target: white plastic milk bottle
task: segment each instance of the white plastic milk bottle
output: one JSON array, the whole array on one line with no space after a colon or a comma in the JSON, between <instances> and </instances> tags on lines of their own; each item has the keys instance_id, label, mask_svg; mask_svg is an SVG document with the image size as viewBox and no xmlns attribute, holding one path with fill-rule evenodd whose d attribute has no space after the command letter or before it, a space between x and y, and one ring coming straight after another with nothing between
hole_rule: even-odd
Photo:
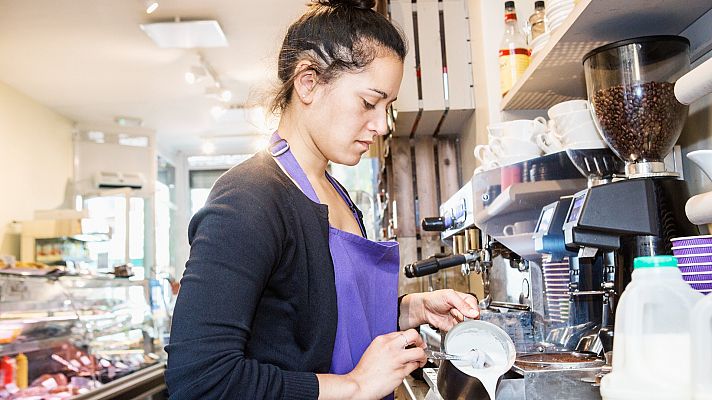
<instances>
[{"instance_id":1,"label":"white plastic milk bottle","mask_svg":"<svg viewBox=\"0 0 712 400\"><path fill-rule=\"evenodd\" d=\"M691 321L692 345L692 380L693 400L712 400L712 295L708 294L702 299L697 302L690 315Z\"/></svg>"},{"instance_id":2,"label":"white plastic milk bottle","mask_svg":"<svg viewBox=\"0 0 712 400\"><path fill-rule=\"evenodd\" d=\"M622 294L616 313L612 372L603 377L600 388L603 400L691 400L691 342L690 313L694 305L703 295L693 290L683 279L674 257L670 256L636 257L631 281Z\"/></svg>"}]
</instances>

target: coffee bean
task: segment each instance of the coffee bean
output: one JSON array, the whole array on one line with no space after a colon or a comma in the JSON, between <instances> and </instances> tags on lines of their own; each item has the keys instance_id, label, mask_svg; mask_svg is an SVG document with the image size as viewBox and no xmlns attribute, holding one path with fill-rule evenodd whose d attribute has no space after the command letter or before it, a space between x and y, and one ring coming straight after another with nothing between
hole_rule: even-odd
<instances>
[{"instance_id":1,"label":"coffee bean","mask_svg":"<svg viewBox=\"0 0 712 400\"><path fill-rule=\"evenodd\" d=\"M689 108L678 102L674 95L674 84L667 82L656 82L652 81L638 84L621 85L599 90L593 96L592 103L601 128L608 143L621 157L629 161L643 161L662 160L672 148L680 135Z\"/></svg>"}]
</instances>

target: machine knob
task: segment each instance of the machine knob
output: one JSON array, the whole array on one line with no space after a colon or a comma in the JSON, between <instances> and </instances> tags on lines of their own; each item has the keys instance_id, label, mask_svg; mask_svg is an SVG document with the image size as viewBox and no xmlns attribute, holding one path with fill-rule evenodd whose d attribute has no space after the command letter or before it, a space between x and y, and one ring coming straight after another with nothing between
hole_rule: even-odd
<instances>
[{"instance_id":1,"label":"machine knob","mask_svg":"<svg viewBox=\"0 0 712 400\"><path fill-rule=\"evenodd\" d=\"M441 232L445 231L452 226L452 221L450 218L442 217L429 217L422 220L421 226L424 231L434 231Z\"/></svg>"}]
</instances>

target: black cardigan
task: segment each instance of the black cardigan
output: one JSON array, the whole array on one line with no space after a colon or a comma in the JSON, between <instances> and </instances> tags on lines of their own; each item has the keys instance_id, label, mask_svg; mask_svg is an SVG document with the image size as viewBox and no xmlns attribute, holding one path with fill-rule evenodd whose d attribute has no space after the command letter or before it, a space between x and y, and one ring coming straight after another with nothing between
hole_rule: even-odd
<instances>
[{"instance_id":1,"label":"black cardigan","mask_svg":"<svg viewBox=\"0 0 712 400\"><path fill-rule=\"evenodd\" d=\"M205 206L192 219L189 228L190 253L174 313L168 355L168 367L165 375L171 399L317 399L318 383L315 373L329 373L336 331L337 313L333 266L328 245L329 229L327 207L310 201L266 152L261 152L249 160L231 169L217 180Z\"/></svg>"}]
</instances>

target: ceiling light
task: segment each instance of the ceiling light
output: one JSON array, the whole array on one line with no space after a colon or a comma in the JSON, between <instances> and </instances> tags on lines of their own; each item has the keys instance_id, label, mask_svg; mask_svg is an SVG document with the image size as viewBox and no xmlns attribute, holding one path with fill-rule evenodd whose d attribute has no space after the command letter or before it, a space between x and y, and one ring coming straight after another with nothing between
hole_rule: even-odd
<instances>
[{"instance_id":1,"label":"ceiling light","mask_svg":"<svg viewBox=\"0 0 712 400\"><path fill-rule=\"evenodd\" d=\"M231 91L226 89L222 89L220 93L220 97L221 101L226 102L232 101L233 95Z\"/></svg>"},{"instance_id":2,"label":"ceiling light","mask_svg":"<svg viewBox=\"0 0 712 400\"><path fill-rule=\"evenodd\" d=\"M214 20L194 21L183 21L177 20L174 22L161 22L145 24L140 25L141 29L151 38L158 47L163 48L203 48L228 47L227 39L218 22Z\"/></svg>"},{"instance_id":3,"label":"ceiling light","mask_svg":"<svg viewBox=\"0 0 712 400\"><path fill-rule=\"evenodd\" d=\"M222 88L216 85L216 86L206 88L205 93L206 95L217 99L223 102L230 102L234 96L230 90Z\"/></svg>"},{"instance_id":4,"label":"ceiling light","mask_svg":"<svg viewBox=\"0 0 712 400\"><path fill-rule=\"evenodd\" d=\"M145 10L147 14L150 14L154 12L159 6L158 1L146 0L144 2L145 6Z\"/></svg>"},{"instance_id":5,"label":"ceiling light","mask_svg":"<svg viewBox=\"0 0 712 400\"><path fill-rule=\"evenodd\" d=\"M201 66L192 66L189 71L185 73L185 78L186 82L190 84L194 84L199 82L203 80L208 76L207 72L205 68Z\"/></svg>"},{"instance_id":6,"label":"ceiling light","mask_svg":"<svg viewBox=\"0 0 712 400\"><path fill-rule=\"evenodd\" d=\"M121 116L117 116L114 120L116 124L120 125L121 126L136 127L140 127L144 124L143 123L142 119L133 117Z\"/></svg>"},{"instance_id":7,"label":"ceiling light","mask_svg":"<svg viewBox=\"0 0 712 400\"><path fill-rule=\"evenodd\" d=\"M212 107L210 111L212 117L216 120L220 120L223 116L227 110L222 106L217 105L217 106Z\"/></svg>"},{"instance_id":8,"label":"ceiling light","mask_svg":"<svg viewBox=\"0 0 712 400\"><path fill-rule=\"evenodd\" d=\"M202 150L203 154L209 155L214 153L216 149L215 144L211 141L213 140L205 140L202 145Z\"/></svg>"}]
</instances>

